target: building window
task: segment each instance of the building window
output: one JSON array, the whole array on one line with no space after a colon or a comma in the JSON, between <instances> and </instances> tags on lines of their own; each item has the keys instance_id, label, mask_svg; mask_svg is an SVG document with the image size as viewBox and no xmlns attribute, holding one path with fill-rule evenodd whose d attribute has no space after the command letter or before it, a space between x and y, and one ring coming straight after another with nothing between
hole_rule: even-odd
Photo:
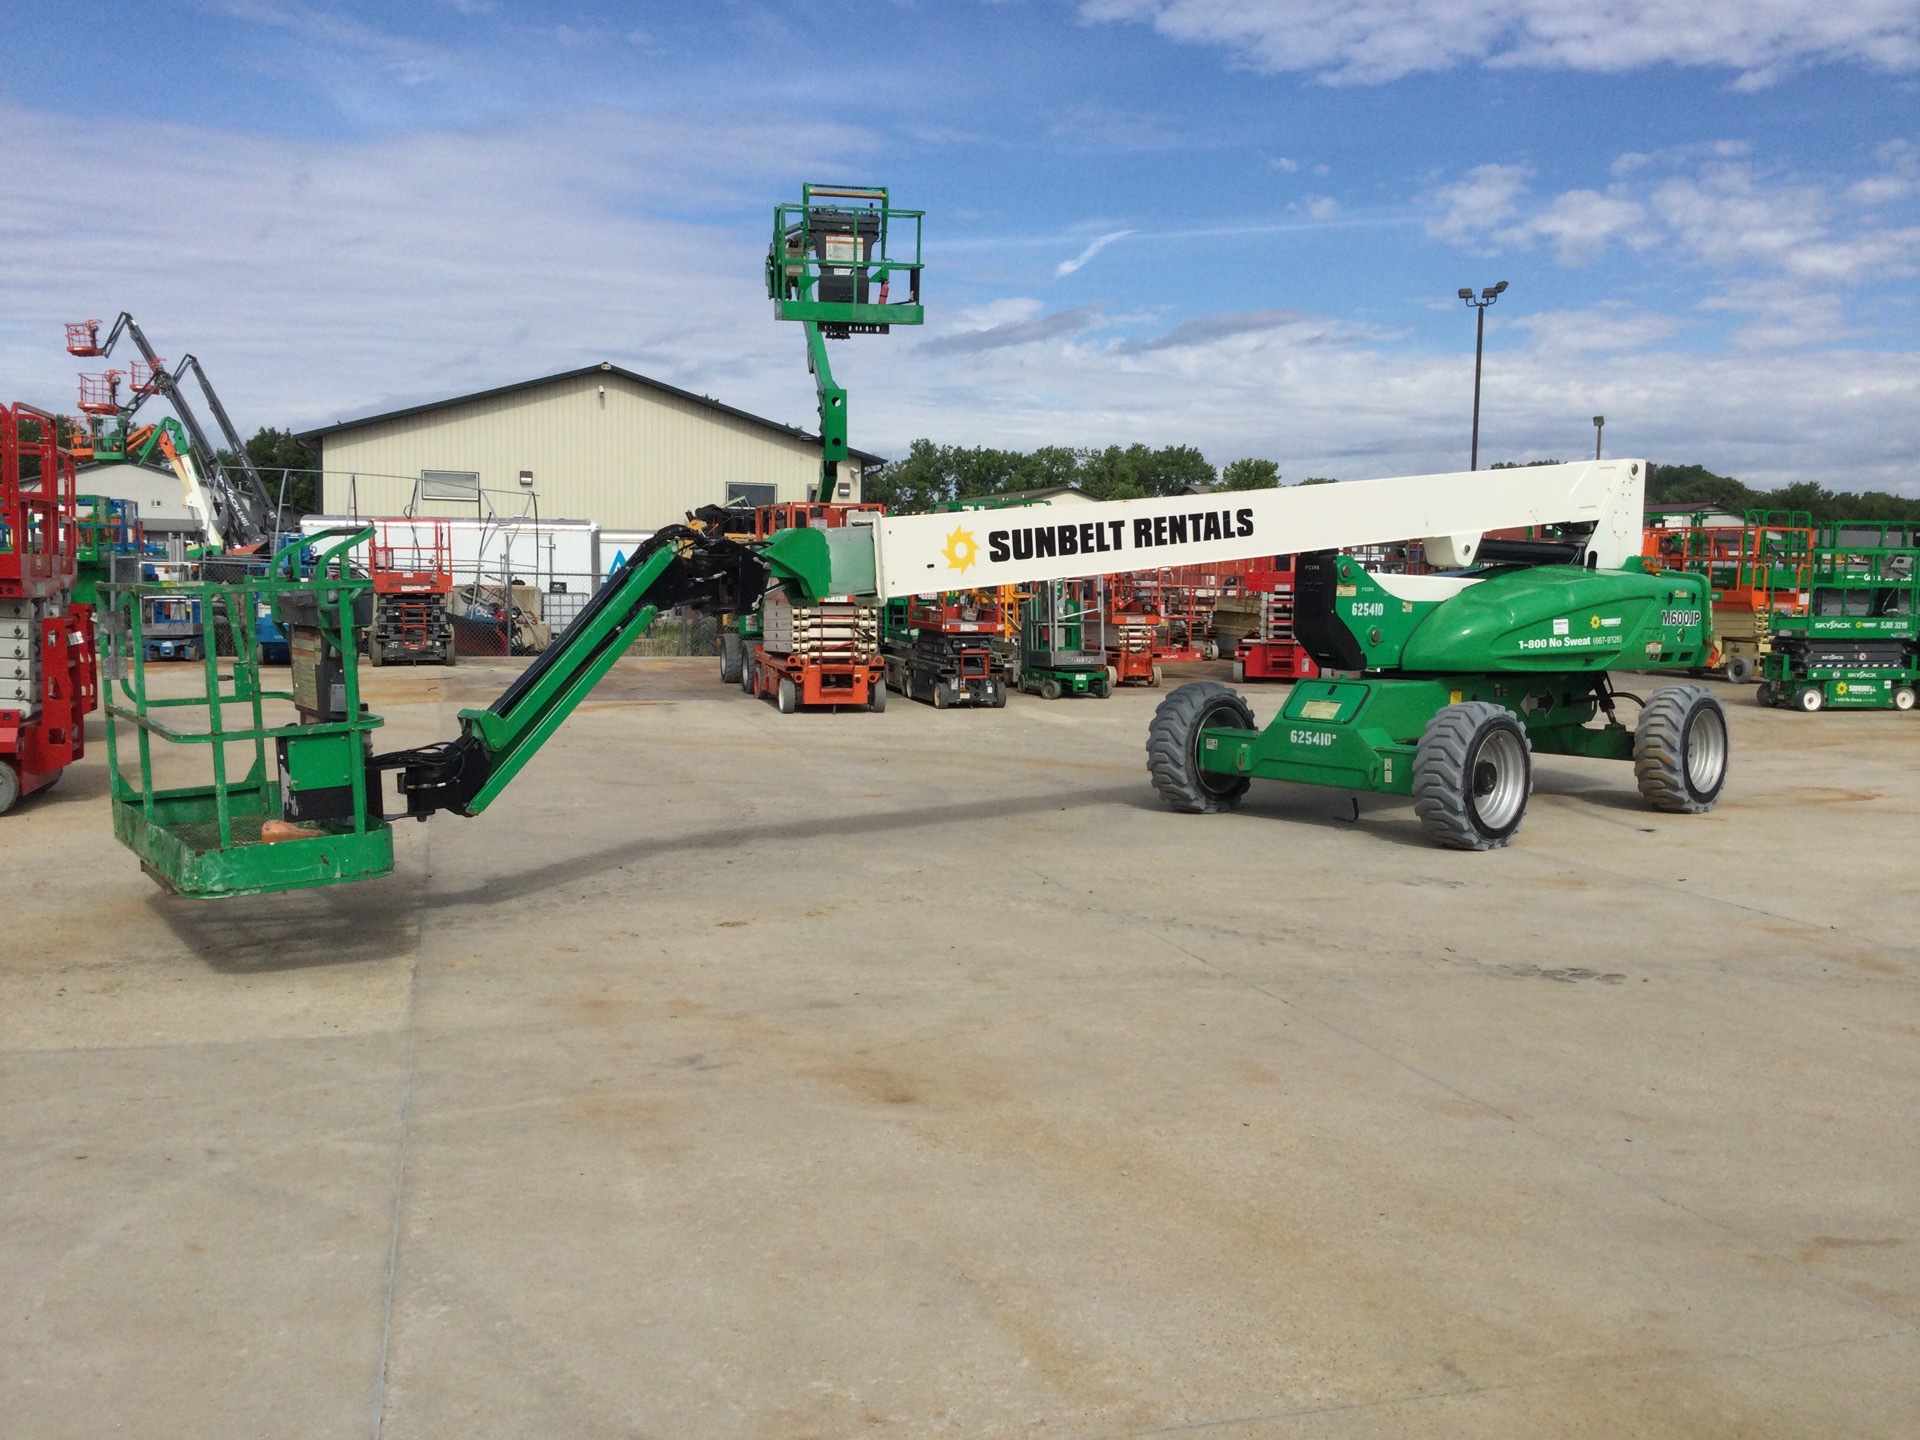
<instances>
[{"instance_id":1,"label":"building window","mask_svg":"<svg viewBox=\"0 0 1920 1440\"><path fill-rule=\"evenodd\" d=\"M727 505L742 504L757 507L777 504L777 486L769 484L729 482L726 488Z\"/></svg>"}]
</instances>

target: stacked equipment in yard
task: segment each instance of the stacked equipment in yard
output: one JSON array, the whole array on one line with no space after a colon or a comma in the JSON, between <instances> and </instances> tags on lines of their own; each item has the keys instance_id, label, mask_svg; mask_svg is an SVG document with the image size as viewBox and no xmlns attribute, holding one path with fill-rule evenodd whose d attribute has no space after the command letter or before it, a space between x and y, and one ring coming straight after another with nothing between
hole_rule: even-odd
<instances>
[{"instance_id":1,"label":"stacked equipment in yard","mask_svg":"<svg viewBox=\"0 0 1920 1440\"><path fill-rule=\"evenodd\" d=\"M849 707L884 710L886 690L876 608L846 599L825 598L812 605L795 605L780 587L767 591L760 608L761 634L743 671L742 690L772 701L783 715L804 707Z\"/></svg>"},{"instance_id":2,"label":"stacked equipment in yard","mask_svg":"<svg viewBox=\"0 0 1920 1440\"><path fill-rule=\"evenodd\" d=\"M52 786L66 767L85 754L84 717L98 705L92 605L75 601L79 544L75 470L72 456L60 449L55 416L23 404L0 407L0 814L10 810L20 797Z\"/></svg>"},{"instance_id":3,"label":"stacked equipment in yard","mask_svg":"<svg viewBox=\"0 0 1920 1440\"><path fill-rule=\"evenodd\" d=\"M1755 511L1746 512L1741 525L1710 524L1706 510L1682 516L1686 523L1649 525L1643 541L1643 560L1648 571L1677 570L1706 575L1712 590L1713 645L1704 669L1720 671L1730 681L1742 684L1755 678L1771 648L1776 616L1804 614L1815 547L1810 515L1801 513Z\"/></svg>"},{"instance_id":4,"label":"stacked equipment in yard","mask_svg":"<svg viewBox=\"0 0 1920 1440\"><path fill-rule=\"evenodd\" d=\"M1812 713L1829 707L1913 710L1920 685L1920 531L1903 523L1848 522L1816 530L1804 611L1773 614L1772 650L1762 660L1758 699L1762 704Z\"/></svg>"},{"instance_id":5,"label":"stacked equipment in yard","mask_svg":"<svg viewBox=\"0 0 1920 1440\"><path fill-rule=\"evenodd\" d=\"M1319 667L1294 630L1294 596L1295 576L1291 557L1284 557L1286 564L1248 576L1247 589L1261 598L1260 627L1255 637L1242 641L1233 666L1236 681L1281 681L1290 682L1319 675Z\"/></svg>"},{"instance_id":6,"label":"stacked equipment in yard","mask_svg":"<svg viewBox=\"0 0 1920 1440\"><path fill-rule=\"evenodd\" d=\"M883 647L888 687L908 697L941 709L965 706L1002 708L1006 700L1006 685L999 675L992 643L1002 632L1002 613L998 597L992 593L963 592L914 598L906 603L900 625L891 626Z\"/></svg>"},{"instance_id":7,"label":"stacked equipment in yard","mask_svg":"<svg viewBox=\"0 0 1920 1440\"><path fill-rule=\"evenodd\" d=\"M422 663L450 665L455 663L454 629L449 606L453 583L449 527L445 520L407 518L374 520L374 538L368 553L374 600L373 623L366 640L368 661L373 666Z\"/></svg>"},{"instance_id":8,"label":"stacked equipment in yard","mask_svg":"<svg viewBox=\"0 0 1920 1440\"><path fill-rule=\"evenodd\" d=\"M743 506L709 507L693 517L707 535L763 542L783 530L837 530L853 524L870 524L886 513L883 504L861 502L845 504L812 501L778 503L749 508ZM764 596L738 614L722 617L717 641L720 654L722 683L738 683L747 693L756 693L754 672L765 628ZM774 698L778 701L778 665L771 666ZM872 624L873 652L878 650L878 618ZM801 703L857 703L840 701L816 702ZM829 689L840 689L837 681Z\"/></svg>"}]
</instances>

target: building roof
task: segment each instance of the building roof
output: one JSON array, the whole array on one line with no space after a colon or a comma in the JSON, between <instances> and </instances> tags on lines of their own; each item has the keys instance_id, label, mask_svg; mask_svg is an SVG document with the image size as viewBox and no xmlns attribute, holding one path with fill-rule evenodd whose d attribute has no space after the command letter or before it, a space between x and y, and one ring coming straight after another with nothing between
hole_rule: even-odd
<instances>
[{"instance_id":1,"label":"building roof","mask_svg":"<svg viewBox=\"0 0 1920 1440\"><path fill-rule=\"evenodd\" d=\"M683 390L607 362L480 391L322 426L298 433L295 438L308 443L369 425L435 412L473 401L494 398L563 381L599 374L614 374L642 386L745 421L793 439L818 443L820 436L747 412L705 396ZM883 457L849 447L850 454L868 464L885 463Z\"/></svg>"}]
</instances>

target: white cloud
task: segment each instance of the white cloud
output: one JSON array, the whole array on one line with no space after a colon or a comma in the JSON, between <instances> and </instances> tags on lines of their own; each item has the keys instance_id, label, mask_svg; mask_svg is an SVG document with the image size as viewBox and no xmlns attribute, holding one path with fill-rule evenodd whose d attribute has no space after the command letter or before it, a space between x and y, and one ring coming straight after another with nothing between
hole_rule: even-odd
<instances>
[{"instance_id":1,"label":"white cloud","mask_svg":"<svg viewBox=\"0 0 1920 1440\"><path fill-rule=\"evenodd\" d=\"M1056 278L1063 278L1078 271L1103 250L1118 241L1136 233L1131 229L1116 231L1100 236L1087 245L1078 255L1057 265L1055 271Z\"/></svg>"},{"instance_id":2,"label":"white cloud","mask_svg":"<svg viewBox=\"0 0 1920 1440\"><path fill-rule=\"evenodd\" d=\"M1562 192L1542 210L1520 224L1499 231L1498 239L1525 247L1537 237L1551 243L1562 265L1584 265L1616 238L1636 249L1647 249L1659 239L1642 205L1614 194L1602 194L1587 188Z\"/></svg>"},{"instance_id":3,"label":"white cloud","mask_svg":"<svg viewBox=\"0 0 1920 1440\"><path fill-rule=\"evenodd\" d=\"M1329 197L1321 196L1310 196L1306 202L1306 209L1310 218L1316 221L1327 221L1332 219L1341 211L1337 201Z\"/></svg>"},{"instance_id":4,"label":"white cloud","mask_svg":"<svg viewBox=\"0 0 1920 1440\"><path fill-rule=\"evenodd\" d=\"M1643 252L1670 241L1683 256L1729 276L1779 274L1822 285L1856 285L1909 276L1920 269L1920 227L1882 226L1855 211L1893 203L1920 188L1920 162L1904 143L1880 147L1881 173L1852 183L1766 177L1752 163L1719 158L1738 151L1724 143L1651 155L1625 154L1610 167L1616 180L1606 191L1576 187L1541 203L1531 201L1527 166L1483 164L1417 198L1430 215L1427 234L1481 255L1548 242L1563 266L1589 263L1615 242Z\"/></svg>"},{"instance_id":5,"label":"white cloud","mask_svg":"<svg viewBox=\"0 0 1920 1440\"><path fill-rule=\"evenodd\" d=\"M1605 304L1584 309L1516 315L1508 318L1510 323L1530 333L1543 352L1643 352L1652 350L1678 332L1682 325L1672 317L1632 309L1620 304Z\"/></svg>"},{"instance_id":6,"label":"white cloud","mask_svg":"<svg viewBox=\"0 0 1920 1440\"><path fill-rule=\"evenodd\" d=\"M1474 64L1608 73L1665 63L1735 68L1740 89L1760 88L1791 68L1812 63L1847 62L1899 73L1920 68L1920 4L1913 0L1766 0L1476 0L1112 0L1081 0L1080 13L1090 21L1143 21L1174 40L1227 47L1261 70L1311 72L1332 83L1381 83L1414 73Z\"/></svg>"},{"instance_id":7,"label":"white cloud","mask_svg":"<svg viewBox=\"0 0 1920 1440\"><path fill-rule=\"evenodd\" d=\"M1516 215L1520 198L1527 193L1532 170L1522 165L1485 164L1472 169L1460 180L1435 188L1426 199L1429 205L1438 207L1441 213L1426 223L1426 232L1434 238L1470 247L1483 244L1489 235Z\"/></svg>"},{"instance_id":8,"label":"white cloud","mask_svg":"<svg viewBox=\"0 0 1920 1440\"><path fill-rule=\"evenodd\" d=\"M1836 207L1824 185L1808 183L1765 184L1745 165L1712 166L1698 177L1674 177L1653 190L1650 204L1690 251L1709 263L1726 269L1751 264L1822 284L1847 284L1910 274L1920 253L1920 228L1891 229L1868 226L1835 231Z\"/></svg>"}]
</instances>

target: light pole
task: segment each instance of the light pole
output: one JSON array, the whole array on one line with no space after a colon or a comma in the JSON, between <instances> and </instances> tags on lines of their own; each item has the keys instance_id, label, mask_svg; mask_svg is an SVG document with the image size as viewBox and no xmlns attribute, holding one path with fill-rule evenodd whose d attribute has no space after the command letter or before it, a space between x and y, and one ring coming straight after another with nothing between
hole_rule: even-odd
<instances>
[{"instance_id":1,"label":"light pole","mask_svg":"<svg viewBox=\"0 0 1920 1440\"><path fill-rule=\"evenodd\" d=\"M1484 311L1508 288L1508 282L1502 279L1496 285L1482 289L1477 298L1471 287L1458 290L1458 297L1477 311L1476 353L1470 470L1477 470L1477 455L1482 361L1484 342Z\"/></svg>"},{"instance_id":2,"label":"light pole","mask_svg":"<svg viewBox=\"0 0 1920 1440\"><path fill-rule=\"evenodd\" d=\"M1605 421L1604 415L1596 415L1591 418L1596 431L1595 457L1596 461L1601 459L1602 434Z\"/></svg>"}]
</instances>

